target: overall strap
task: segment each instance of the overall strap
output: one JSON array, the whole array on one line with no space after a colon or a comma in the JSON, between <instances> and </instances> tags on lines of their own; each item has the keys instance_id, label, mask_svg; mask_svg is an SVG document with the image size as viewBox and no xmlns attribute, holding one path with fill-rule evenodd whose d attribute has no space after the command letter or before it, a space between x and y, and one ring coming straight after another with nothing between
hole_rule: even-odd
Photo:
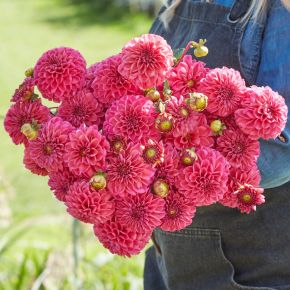
<instances>
[{"instance_id":1,"label":"overall strap","mask_svg":"<svg viewBox=\"0 0 290 290\"><path fill-rule=\"evenodd\" d=\"M231 8L230 12L229 17L228 17L231 22L236 22L240 19L246 14L250 7L252 2L252 0L236 0Z\"/></svg>"}]
</instances>

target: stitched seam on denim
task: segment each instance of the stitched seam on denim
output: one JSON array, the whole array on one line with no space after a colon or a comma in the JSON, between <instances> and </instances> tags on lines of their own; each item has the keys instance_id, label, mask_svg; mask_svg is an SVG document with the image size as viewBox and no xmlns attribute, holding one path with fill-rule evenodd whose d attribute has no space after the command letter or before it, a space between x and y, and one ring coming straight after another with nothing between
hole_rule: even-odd
<instances>
[{"instance_id":1,"label":"stitched seam on denim","mask_svg":"<svg viewBox=\"0 0 290 290\"><path fill-rule=\"evenodd\" d=\"M184 229L180 231L174 232L167 232L159 230L158 233L163 234L161 235L173 236L192 237L192 236L209 237L216 237L220 236L220 234L219 230L204 229L200 228L202 229Z\"/></svg>"}]
</instances>

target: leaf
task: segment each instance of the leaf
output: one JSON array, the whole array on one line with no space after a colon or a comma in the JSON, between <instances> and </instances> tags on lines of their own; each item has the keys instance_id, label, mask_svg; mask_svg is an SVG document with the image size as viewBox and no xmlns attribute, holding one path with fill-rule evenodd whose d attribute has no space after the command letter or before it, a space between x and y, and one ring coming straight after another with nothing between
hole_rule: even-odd
<instances>
[{"instance_id":1,"label":"leaf","mask_svg":"<svg viewBox=\"0 0 290 290\"><path fill-rule=\"evenodd\" d=\"M15 286L14 290L18 290L22 289L23 283L25 279L27 271L27 265L28 257L28 253L25 253L21 263L17 277L17 282Z\"/></svg>"},{"instance_id":2,"label":"leaf","mask_svg":"<svg viewBox=\"0 0 290 290\"><path fill-rule=\"evenodd\" d=\"M179 59L180 59L182 55L185 50L185 48L178 48L173 50L174 56L174 58L177 60L175 61L179 61Z\"/></svg>"}]
</instances>

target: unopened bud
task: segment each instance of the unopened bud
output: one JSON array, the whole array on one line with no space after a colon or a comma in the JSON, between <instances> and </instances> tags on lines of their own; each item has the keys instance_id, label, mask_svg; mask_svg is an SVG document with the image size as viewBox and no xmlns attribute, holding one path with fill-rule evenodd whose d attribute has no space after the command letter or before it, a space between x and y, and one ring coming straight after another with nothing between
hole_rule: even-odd
<instances>
[{"instance_id":1,"label":"unopened bud","mask_svg":"<svg viewBox=\"0 0 290 290\"><path fill-rule=\"evenodd\" d=\"M187 100L186 98L186 103L191 110L199 112L205 110L206 106L207 108L208 101L208 97L205 95L201 93L190 93L190 96Z\"/></svg>"},{"instance_id":2,"label":"unopened bud","mask_svg":"<svg viewBox=\"0 0 290 290\"><path fill-rule=\"evenodd\" d=\"M22 125L21 129L21 133L26 136L27 139L29 140L33 140L37 138L38 134L38 130L35 129L31 124L27 123L23 124L25 125Z\"/></svg>"},{"instance_id":3,"label":"unopened bud","mask_svg":"<svg viewBox=\"0 0 290 290\"><path fill-rule=\"evenodd\" d=\"M210 125L210 127L212 131L215 135L221 135L223 131L225 128L224 124L220 121L222 120L217 119L217 120L212 121Z\"/></svg>"},{"instance_id":4,"label":"unopened bud","mask_svg":"<svg viewBox=\"0 0 290 290\"><path fill-rule=\"evenodd\" d=\"M153 184L153 192L160 197L163 198L167 197L167 196L169 193L169 187L168 183L167 183L162 179L157 179Z\"/></svg>"},{"instance_id":5,"label":"unopened bud","mask_svg":"<svg viewBox=\"0 0 290 290\"><path fill-rule=\"evenodd\" d=\"M162 116L157 118L155 124L156 124L156 128L162 133L167 133L171 131L173 127L173 123L172 119L168 117Z\"/></svg>"},{"instance_id":6,"label":"unopened bud","mask_svg":"<svg viewBox=\"0 0 290 290\"><path fill-rule=\"evenodd\" d=\"M90 181L91 186L95 189L98 190L104 189L106 186L106 181L105 174L101 172L99 173L98 173L91 178Z\"/></svg>"},{"instance_id":7,"label":"unopened bud","mask_svg":"<svg viewBox=\"0 0 290 290\"><path fill-rule=\"evenodd\" d=\"M183 152L181 156L181 160L180 158L182 164L185 166L189 166L191 165L197 160L197 156L194 150L195 149L187 149L184 151Z\"/></svg>"},{"instance_id":8,"label":"unopened bud","mask_svg":"<svg viewBox=\"0 0 290 290\"><path fill-rule=\"evenodd\" d=\"M154 88L147 90L146 94L146 98L147 96L152 102L156 102L160 100L160 93Z\"/></svg>"},{"instance_id":9,"label":"unopened bud","mask_svg":"<svg viewBox=\"0 0 290 290\"><path fill-rule=\"evenodd\" d=\"M28 68L25 72L25 76L28 77L32 77L34 72L34 69L32 68Z\"/></svg>"}]
</instances>

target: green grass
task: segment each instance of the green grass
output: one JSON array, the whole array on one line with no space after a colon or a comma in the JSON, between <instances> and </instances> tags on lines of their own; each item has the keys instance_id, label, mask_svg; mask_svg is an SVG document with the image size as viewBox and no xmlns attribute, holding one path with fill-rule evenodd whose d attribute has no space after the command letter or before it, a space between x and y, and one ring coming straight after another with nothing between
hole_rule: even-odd
<instances>
[{"instance_id":1,"label":"green grass","mask_svg":"<svg viewBox=\"0 0 290 290\"><path fill-rule=\"evenodd\" d=\"M23 79L25 69L33 66L42 53L51 48L59 46L68 46L79 50L86 59L89 65L118 52L129 39L148 31L150 26L151 20L144 16L136 14L132 15L125 11L119 11L117 7L113 7L111 11L94 4L99 1L90 1L62 0L0 0L0 7L1 14L0 25L0 116L4 116L10 105L9 100L15 89ZM12 223L10 233L24 227L28 229L2 256L5 261L5 268L0 260L0 290L3 281L10 282L4 287L9 290L8 285L15 289L16 281L23 283L29 280L22 281L20 277L24 273L31 273L31 279L36 279L37 268L33 268L33 253L44 255L47 250L54 252L58 251L67 253L68 258L71 254L71 220L65 212L64 206L54 198L47 186L47 178L35 176L26 171L22 163L23 153L23 147L13 145L1 124L0 129L0 173L4 176L5 186L13 190L7 190L7 196L12 212ZM95 289L95 285L107 285L107 289L129 289L130 280L138 279L139 285L142 274L142 256L134 258L130 260L117 257L106 256L107 261L101 265L98 257L102 257L106 252L94 239L91 228L82 227L80 278L84 281L83 289ZM5 230L0 229L0 242L10 235ZM68 275L68 282L60 289L68 289L72 278Z\"/></svg>"}]
</instances>

